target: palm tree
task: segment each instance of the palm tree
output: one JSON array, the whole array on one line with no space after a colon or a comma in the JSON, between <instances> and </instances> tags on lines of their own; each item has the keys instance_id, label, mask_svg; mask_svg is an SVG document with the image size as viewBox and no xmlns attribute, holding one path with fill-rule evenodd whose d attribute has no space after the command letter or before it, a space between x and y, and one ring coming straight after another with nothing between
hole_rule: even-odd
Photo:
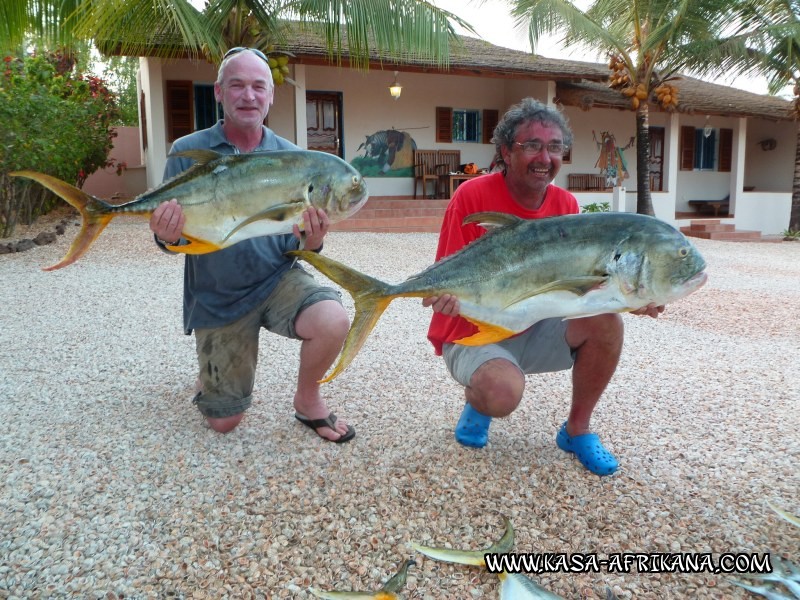
<instances>
[{"instance_id":1,"label":"palm tree","mask_svg":"<svg viewBox=\"0 0 800 600\"><path fill-rule=\"evenodd\" d=\"M228 47L244 45L270 50L275 43L291 47L290 30L286 27L287 21L299 21L303 27L325 34L331 59L339 59L346 44L353 66L367 68L371 52L388 61L412 58L424 59L443 67L448 64L450 43L456 40L454 24L474 33L471 27L457 16L436 7L425 0L227 0L208 0L201 12L188 0L86 0L3 0L0 4L0 50L17 48L29 33L43 39L51 45L68 45L75 40L93 40L102 49L112 49L123 54L168 57L187 55L218 61Z\"/></svg>"},{"instance_id":2,"label":"palm tree","mask_svg":"<svg viewBox=\"0 0 800 600\"><path fill-rule=\"evenodd\" d=\"M734 30L731 26L740 15L732 8L745 1L754 3L758 0L614 0L596 0L587 11L581 11L571 0L511 0L517 25L527 27L533 49L541 36L547 34L562 34L566 46L577 44L606 52L610 59L610 86L629 98L631 109L636 112L637 196L637 213L654 215L648 178L650 151L649 128L649 105L653 103L668 111L674 111L678 105L680 72L693 72L698 74L723 73L737 68L741 73L751 69L755 63L753 47L763 33L759 28L747 27Z\"/></svg>"}]
</instances>

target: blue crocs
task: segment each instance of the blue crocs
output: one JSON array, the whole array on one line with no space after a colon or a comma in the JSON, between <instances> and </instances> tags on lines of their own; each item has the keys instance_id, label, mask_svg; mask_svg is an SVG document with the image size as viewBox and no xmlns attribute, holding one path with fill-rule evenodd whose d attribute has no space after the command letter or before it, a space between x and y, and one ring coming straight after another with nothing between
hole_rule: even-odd
<instances>
[{"instance_id":1,"label":"blue crocs","mask_svg":"<svg viewBox=\"0 0 800 600\"><path fill-rule=\"evenodd\" d=\"M455 438L461 445L477 448L483 448L488 442L488 435L492 417L482 414L477 411L467 402L455 429Z\"/></svg>"},{"instance_id":2,"label":"blue crocs","mask_svg":"<svg viewBox=\"0 0 800 600\"><path fill-rule=\"evenodd\" d=\"M570 437L566 429L566 422L564 422L556 437L557 446L564 451L574 453L582 464L591 472L600 476L611 475L618 469L618 463L614 456L606 450L595 433L589 433Z\"/></svg>"}]
</instances>

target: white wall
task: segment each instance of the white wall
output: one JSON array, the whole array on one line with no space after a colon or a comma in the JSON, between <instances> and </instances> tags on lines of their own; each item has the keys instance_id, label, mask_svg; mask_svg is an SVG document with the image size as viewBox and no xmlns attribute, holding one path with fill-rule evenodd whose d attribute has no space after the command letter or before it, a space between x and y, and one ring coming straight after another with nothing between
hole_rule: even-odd
<instances>
[{"instance_id":1,"label":"white wall","mask_svg":"<svg viewBox=\"0 0 800 600\"><path fill-rule=\"evenodd\" d=\"M494 145L481 143L436 143L435 108L439 106L468 109L494 109L502 112L506 109L503 79L492 80L492 85L478 78L450 75L433 77L417 73L398 73L398 80L402 87L400 99L393 99L387 89L394 79L394 72L372 69L367 73L341 68L307 66L305 70L306 90L317 91L341 91L343 95L343 115L344 129L342 139L345 160L350 161L364 153L357 148L365 141L366 136L380 130L393 128L410 134L420 149L460 149L462 163L473 162L480 167L488 167L494 155ZM413 177L399 178L367 178L370 195L411 195L413 191Z\"/></svg>"},{"instance_id":2,"label":"white wall","mask_svg":"<svg viewBox=\"0 0 800 600\"><path fill-rule=\"evenodd\" d=\"M766 121L762 119L749 119L747 126L747 144L745 156L744 186L753 186L757 191L780 192L791 191L794 169L795 150L798 136L798 127L796 123ZM759 142L770 138L776 140L777 144L776 149L769 151L762 150Z\"/></svg>"}]
</instances>

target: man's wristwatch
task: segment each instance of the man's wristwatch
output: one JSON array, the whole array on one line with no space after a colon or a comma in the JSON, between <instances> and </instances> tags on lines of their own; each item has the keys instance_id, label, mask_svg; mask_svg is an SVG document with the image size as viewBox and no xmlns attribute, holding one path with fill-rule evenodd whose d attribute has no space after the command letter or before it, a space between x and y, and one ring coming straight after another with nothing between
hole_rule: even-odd
<instances>
[{"instance_id":1,"label":"man's wristwatch","mask_svg":"<svg viewBox=\"0 0 800 600\"><path fill-rule=\"evenodd\" d=\"M181 238L173 242L168 242L156 236L156 238L157 242L165 246L173 246L180 245Z\"/></svg>"}]
</instances>

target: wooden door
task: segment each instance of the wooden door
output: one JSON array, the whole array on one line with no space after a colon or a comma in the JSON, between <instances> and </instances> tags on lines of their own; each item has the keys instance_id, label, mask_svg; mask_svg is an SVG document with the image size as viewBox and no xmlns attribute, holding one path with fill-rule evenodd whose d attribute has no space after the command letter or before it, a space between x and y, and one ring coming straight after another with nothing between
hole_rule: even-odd
<instances>
[{"instance_id":1,"label":"wooden door","mask_svg":"<svg viewBox=\"0 0 800 600\"><path fill-rule=\"evenodd\" d=\"M342 94L337 92L324 92L306 91L306 109L308 149L331 153L343 158L341 134L342 128Z\"/></svg>"},{"instance_id":2,"label":"wooden door","mask_svg":"<svg viewBox=\"0 0 800 600\"><path fill-rule=\"evenodd\" d=\"M661 127L650 127L649 133L650 139L650 156L649 169L650 191L658 192L663 191L663 172L664 142L665 130Z\"/></svg>"}]
</instances>

